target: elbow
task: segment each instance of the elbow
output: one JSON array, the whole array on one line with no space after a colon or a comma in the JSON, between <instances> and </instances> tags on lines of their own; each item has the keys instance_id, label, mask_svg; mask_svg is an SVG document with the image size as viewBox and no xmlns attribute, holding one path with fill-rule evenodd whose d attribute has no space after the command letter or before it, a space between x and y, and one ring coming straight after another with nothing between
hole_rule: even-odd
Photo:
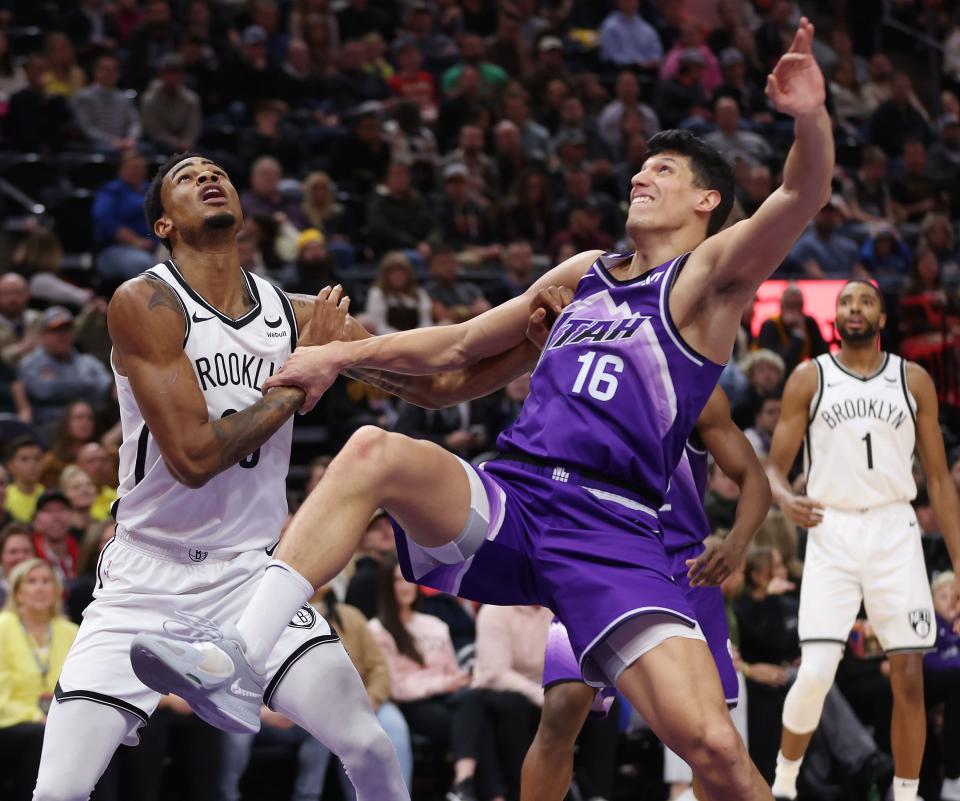
<instances>
[{"instance_id":1,"label":"elbow","mask_svg":"<svg viewBox=\"0 0 960 801\"><path fill-rule=\"evenodd\" d=\"M199 489L205 486L217 473L199 460L191 458L188 454L181 454L175 457L164 456L164 462L173 478L179 483L191 489Z\"/></svg>"}]
</instances>

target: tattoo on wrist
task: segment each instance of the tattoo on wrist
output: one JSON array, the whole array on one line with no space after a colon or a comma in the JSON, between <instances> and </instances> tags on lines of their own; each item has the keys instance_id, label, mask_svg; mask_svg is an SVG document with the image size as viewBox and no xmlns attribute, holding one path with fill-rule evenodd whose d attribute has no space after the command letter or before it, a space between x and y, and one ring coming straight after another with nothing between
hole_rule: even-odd
<instances>
[{"instance_id":1,"label":"tattoo on wrist","mask_svg":"<svg viewBox=\"0 0 960 801\"><path fill-rule=\"evenodd\" d=\"M305 392L297 388L281 387L271 390L259 401L246 409L215 421L211 424L214 435L220 447L220 471L230 467L252 453L271 437L288 418L300 408L305 398Z\"/></svg>"}]
</instances>

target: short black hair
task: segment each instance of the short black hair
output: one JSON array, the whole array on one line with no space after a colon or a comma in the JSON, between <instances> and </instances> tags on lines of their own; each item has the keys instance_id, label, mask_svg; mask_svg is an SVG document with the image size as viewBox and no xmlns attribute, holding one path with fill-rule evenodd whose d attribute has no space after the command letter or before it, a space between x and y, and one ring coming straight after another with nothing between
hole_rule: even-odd
<instances>
[{"instance_id":1,"label":"short black hair","mask_svg":"<svg viewBox=\"0 0 960 801\"><path fill-rule=\"evenodd\" d=\"M862 278L854 278L846 281L837 296L837 301L839 301L840 294L849 286L852 284L862 284L867 286L874 291L879 301L881 309L881 312L886 313L887 310L885 297L879 287L870 281Z\"/></svg>"},{"instance_id":2,"label":"short black hair","mask_svg":"<svg viewBox=\"0 0 960 801\"><path fill-rule=\"evenodd\" d=\"M5 450L5 462L11 461L17 454L21 450L27 447L36 447L42 450L44 449L38 440L29 434L25 434L17 437L8 444Z\"/></svg>"},{"instance_id":3,"label":"short black hair","mask_svg":"<svg viewBox=\"0 0 960 801\"><path fill-rule=\"evenodd\" d=\"M695 185L701 188L719 191L721 198L720 202L710 216L706 232L708 237L720 230L725 223L733 207L735 182L732 167L719 152L690 131L674 129L659 132L648 140L648 158L658 154L673 153L687 157L694 179Z\"/></svg>"},{"instance_id":4,"label":"short black hair","mask_svg":"<svg viewBox=\"0 0 960 801\"><path fill-rule=\"evenodd\" d=\"M164 210L161 193L163 181L171 169L177 164L185 159L197 157L206 158L203 154L195 151L185 151L170 156L157 170L146 193L144 203L144 209L146 221L149 231L153 233L156 221L164 214ZM172 253L172 245L168 237L160 240L168 251Z\"/></svg>"}]
</instances>

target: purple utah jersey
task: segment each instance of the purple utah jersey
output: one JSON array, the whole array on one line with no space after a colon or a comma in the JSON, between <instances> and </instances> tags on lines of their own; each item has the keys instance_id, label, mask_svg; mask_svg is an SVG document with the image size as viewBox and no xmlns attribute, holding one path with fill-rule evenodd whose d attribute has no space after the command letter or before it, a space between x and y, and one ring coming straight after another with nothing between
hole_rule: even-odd
<instances>
[{"instance_id":1,"label":"purple utah jersey","mask_svg":"<svg viewBox=\"0 0 960 801\"><path fill-rule=\"evenodd\" d=\"M559 316L531 380L531 389L518 420L497 441L500 452L541 459L590 471L632 489L658 509L662 504L669 479L680 459L685 444L723 368L694 352L680 337L668 309L668 293L687 257L683 255L627 282L615 279L608 268L629 258L629 254L602 254L579 281L573 300Z\"/></svg>"},{"instance_id":2,"label":"purple utah jersey","mask_svg":"<svg viewBox=\"0 0 960 801\"><path fill-rule=\"evenodd\" d=\"M671 556L678 551L702 544L710 532L710 528L703 505L706 489L708 470L707 452L698 449L688 441L680 460L671 478L664 505L659 509L659 519L666 552Z\"/></svg>"}]
</instances>

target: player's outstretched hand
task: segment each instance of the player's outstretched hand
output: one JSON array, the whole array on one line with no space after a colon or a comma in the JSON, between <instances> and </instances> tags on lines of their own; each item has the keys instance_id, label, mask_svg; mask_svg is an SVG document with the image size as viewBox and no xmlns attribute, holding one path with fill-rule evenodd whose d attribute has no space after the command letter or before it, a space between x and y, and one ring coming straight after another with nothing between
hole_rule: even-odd
<instances>
[{"instance_id":1,"label":"player's outstretched hand","mask_svg":"<svg viewBox=\"0 0 960 801\"><path fill-rule=\"evenodd\" d=\"M766 94L777 110L795 118L804 116L823 106L826 98L824 77L813 56L812 49L814 25L804 16L801 20L789 51L782 56L768 77L766 87Z\"/></svg>"},{"instance_id":2,"label":"player's outstretched hand","mask_svg":"<svg viewBox=\"0 0 960 801\"><path fill-rule=\"evenodd\" d=\"M697 558L686 560L691 587L714 586L721 584L725 579L735 571L742 561L743 555L742 549L736 547L729 538L723 542L709 547Z\"/></svg>"},{"instance_id":3,"label":"player's outstretched hand","mask_svg":"<svg viewBox=\"0 0 960 801\"><path fill-rule=\"evenodd\" d=\"M302 389L307 395L300 409L301 414L309 412L335 380L338 374L337 363L334 354L337 347L343 347L337 342L332 342L326 345L298 347L279 370L264 382L262 389L264 393L275 387L296 387Z\"/></svg>"},{"instance_id":4,"label":"player's outstretched hand","mask_svg":"<svg viewBox=\"0 0 960 801\"><path fill-rule=\"evenodd\" d=\"M567 286L549 286L540 290L531 305L531 311L526 334L528 339L540 349L544 348L549 338L550 329L561 312L573 300L573 292Z\"/></svg>"},{"instance_id":5,"label":"player's outstretched hand","mask_svg":"<svg viewBox=\"0 0 960 801\"><path fill-rule=\"evenodd\" d=\"M346 333L350 298L343 293L343 287L339 284L334 287L327 286L319 292L316 298L312 317L301 333L297 344L305 346L323 345L333 341L341 341L347 338Z\"/></svg>"},{"instance_id":6,"label":"player's outstretched hand","mask_svg":"<svg viewBox=\"0 0 960 801\"><path fill-rule=\"evenodd\" d=\"M801 527L809 529L819 525L823 516L823 505L806 496L796 495L790 495L788 500L781 504L781 510L793 523Z\"/></svg>"}]
</instances>

